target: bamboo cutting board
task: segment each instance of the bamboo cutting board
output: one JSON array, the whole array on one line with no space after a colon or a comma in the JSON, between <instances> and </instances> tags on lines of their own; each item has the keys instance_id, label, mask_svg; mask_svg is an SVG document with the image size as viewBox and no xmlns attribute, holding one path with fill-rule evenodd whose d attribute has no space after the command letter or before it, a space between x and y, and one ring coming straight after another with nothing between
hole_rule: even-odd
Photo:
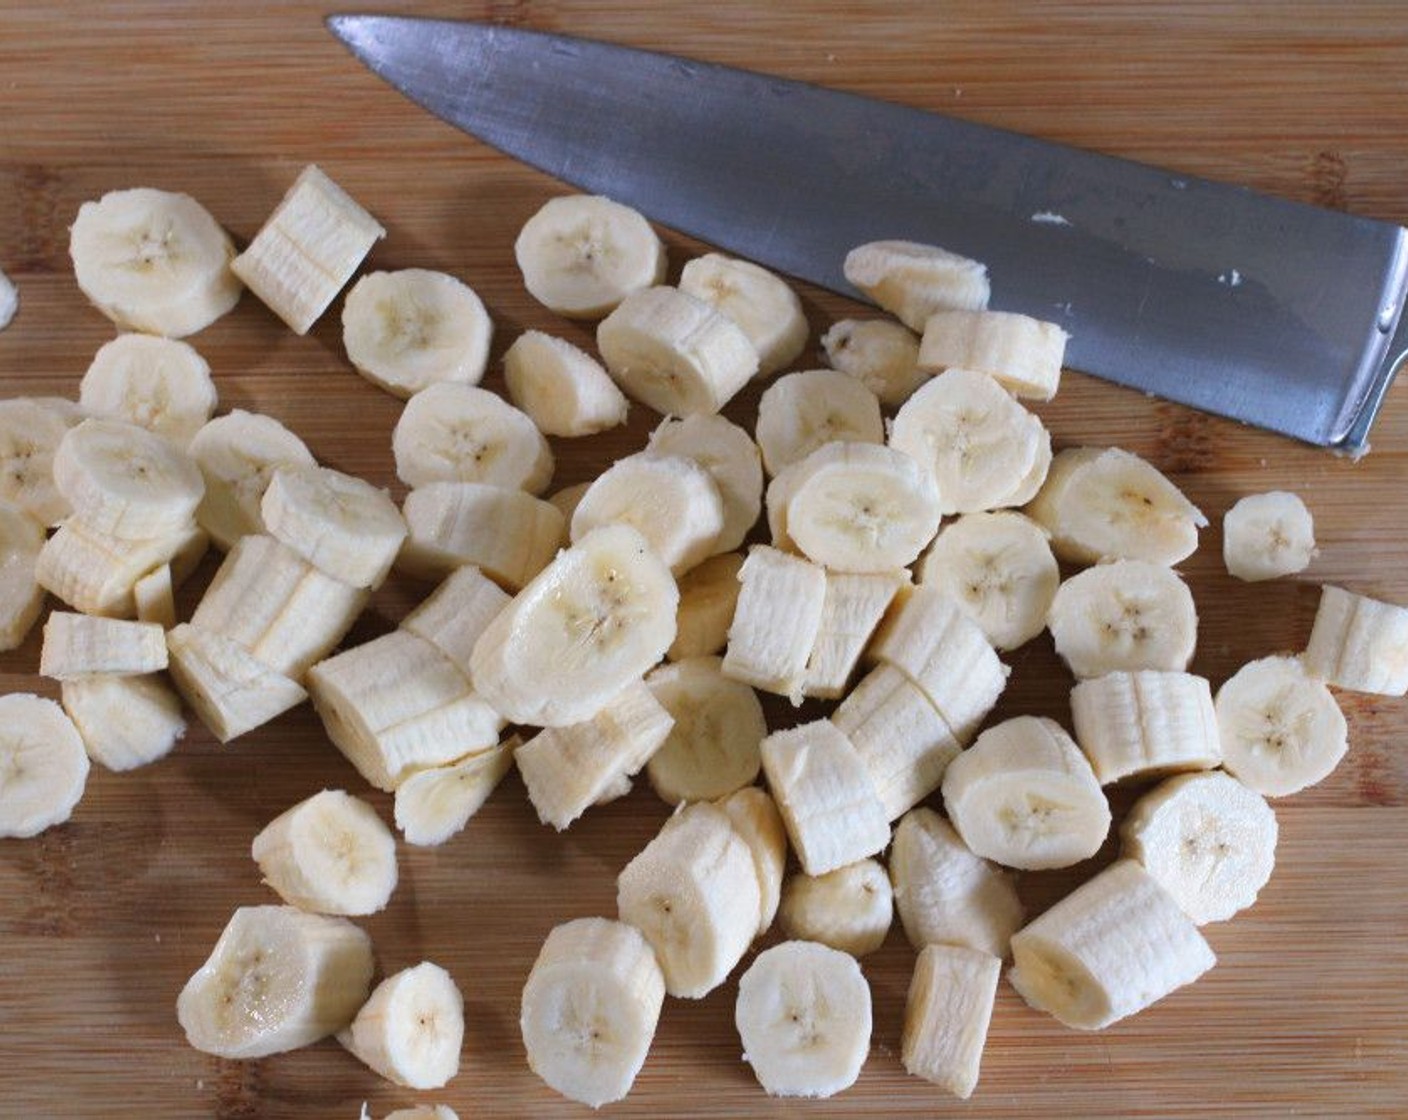
<instances>
[{"instance_id":1,"label":"bamboo cutting board","mask_svg":"<svg viewBox=\"0 0 1408 1120\"><path fill-rule=\"evenodd\" d=\"M148 185L193 193L242 241L252 235L303 163L316 160L388 226L371 265L449 269L479 290L499 327L494 358L526 326L591 338L535 306L518 283L510 248L521 221L561 187L433 121L362 69L321 28L322 6L305 2L212 5L124 1L100 5L9 4L0 19L0 265L21 285L22 310L0 340L0 393L73 393L90 357L113 330L79 295L67 264L66 229L81 201L118 187ZM1253 911L1205 930L1221 961L1205 980L1101 1035L1065 1031L1002 986L976 1097L962 1105L901 1071L898 1056L903 1000L914 956L898 930L864 965L876 999L872 1055L857 1085L829 1102L774 1102L757 1089L732 1026L733 982L699 1002L667 1001L652 1053L620 1116L1400 1116L1408 1114L1408 703L1343 693L1352 751L1329 781L1276 805L1282 828L1277 872ZM414 5L421 14L465 16L617 40L823 82L1394 221L1408 221L1408 29L1400 3L945 3L621 3L496 1ZM389 819L390 797L368 791L304 707L224 749L197 727L168 760L124 776L95 771L72 821L31 841L0 841L0 1116L356 1118L363 1100L378 1117L416 1096L381 1082L331 1042L250 1064L219 1061L188 1048L175 1021L174 999L237 905L272 901L247 853L254 832L288 805L326 786L366 795ZM1359 464L1071 374L1057 400L1038 409L1060 444L1120 443L1167 470L1215 522L1185 567L1203 619L1195 670L1219 683L1247 659L1304 646L1322 580L1408 603L1408 385L1391 390L1369 457ZM518 992L547 929L570 916L614 913L614 875L660 826L667 809L644 787L558 836L538 824L514 776L463 833L439 850L400 849L402 882L388 910L366 922L385 972L430 958L452 970L467 998L464 1070L446 1091L421 1095L470 1117L581 1116L585 1110L551 1094L527 1070L516 1026ZM193 341L215 369L222 405L270 412L301 433L321 460L393 488L389 435L399 404L353 375L342 354L336 314L297 339L251 298ZM1299 490L1315 513L1322 554L1303 576L1252 587L1221 571L1219 517L1240 494L1276 488ZM1068 721L1066 677L1045 637L1009 657L1015 674L998 714L1043 713ZM581 480L641 443L654 418L638 406L627 429L557 447L560 484ZM388 630L428 588L393 579L349 640ZM1038 911L1113 854L1111 845L1087 868L1023 877L1023 897ZM38 636L0 660L4 690L57 691L36 677ZM803 297L816 329L857 309L842 299L808 288ZM210 558L184 596L186 612L215 567ZM696 247L672 236L672 274ZM728 411L749 423L756 389ZM770 705L774 728L803 717Z\"/></svg>"}]
</instances>

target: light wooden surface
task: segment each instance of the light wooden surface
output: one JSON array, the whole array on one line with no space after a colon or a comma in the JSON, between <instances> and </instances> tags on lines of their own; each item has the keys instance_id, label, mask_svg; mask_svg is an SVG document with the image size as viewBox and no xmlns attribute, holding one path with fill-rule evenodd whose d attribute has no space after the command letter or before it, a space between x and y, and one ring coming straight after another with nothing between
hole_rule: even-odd
<instances>
[{"instance_id":1,"label":"light wooden surface","mask_svg":"<svg viewBox=\"0 0 1408 1120\"><path fill-rule=\"evenodd\" d=\"M111 328L77 293L66 259L66 230L80 202L115 187L149 185L192 192L239 238L248 239L304 162L317 161L389 227L372 265L446 268L478 289L499 325L494 357L528 325L588 338L534 306L517 283L510 247L519 223L561 187L437 123L362 69L321 27L322 5L307 3L8 5L0 20L0 265L21 285L21 314L0 339L0 393L69 393ZM1256 909L1206 931L1221 960L1210 976L1149 1012L1097 1036L1067 1031L1029 1009L1003 984L975 1099L963 1106L902 1072L896 1053L912 953L898 930L864 965L876 997L872 1055L856 1087L828 1102L773 1102L752 1081L732 1026L733 982L699 1002L668 1001L650 1057L632 1095L611 1116L1055 1116L1402 1115L1408 1112L1408 748L1408 705L1346 693L1352 752L1328 782L1276 805L1283 832L1277 871ZM1408 28L1401 3L859 3L488 3L394 4L379 5L569 31L812 79L1395 221L1408 221ZM291 803L329 785L365 794L389 817L389 797L367 791L305 707L225 749L196 729L169 760L125 776L95 771L73 821L30 842L0 841L0 1116L355 1118L364 1099L377 1117L416 1097L381 1082L332 1043L254 1063L221 1062L188 1048L174 1019L174 997L237 905L271 900L247 854L254 832ZM1215 521L1186 568L1204 621L1195 669L1219 682L1247 659L1304 645L1322 579L1408 603L1408 385L1392 390L1369 457L1358 464L1070 374L1057 401L1039 409L1060 443L1120 443L1167 469ZM583 1115L527 1071L516 1025L518 993L543 935L561 919L614 911L614 875L667 815L647 788L589 816L562 837L538 825L514 776L464 832L440 850L401 849L402 883L388 910L366 922L387 972L429 957L451 969L467 996L464 1070L448 1089L421 1098L452 1104L462 1117ZM388 436L399 404L354 376L342 355L336 315L298 339L248 296L234 314L192 340L214 366L223 407L265 410L292 425L325 462L394 487ZM1304 576L1256 587L1222 573L1217 519L1240 494L1278 487L1298 489L1314 512L1323 553ZM1067 719L1067 679L1045 638L1010 656L1015 675L998 714L1032 711ZM560 482L578 481L641 442L653 419L638 407L627 430L557 447ZM397 580L380 593L353 640L388 629L427 589ZM36 677L38 637L0 661L0 688L56 692ZM1025 876L1022 893L1039 909L1091 870ZM835 296L803 291L815 327L856 309ZM673 270L694 249L671 237ZM728 410L747 422L756 391ZM771 705L773 727L800 717Z\"/></svg>"}]
</instances>

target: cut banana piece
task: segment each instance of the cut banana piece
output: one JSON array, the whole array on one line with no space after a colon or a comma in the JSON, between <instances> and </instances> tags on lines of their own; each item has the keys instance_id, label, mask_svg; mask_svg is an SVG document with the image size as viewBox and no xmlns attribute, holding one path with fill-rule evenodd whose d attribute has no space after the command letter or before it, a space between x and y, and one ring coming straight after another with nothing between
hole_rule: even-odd
<instances>
[{"instance_id":1,"label":"cut banana piece","mask_svg":"<svg viewBox=\"0 0 1408 1120\"><path fill-rule=\"evenodd\" d=\"M139 675L157 672L167 667L167 653L163 627L153 623L117 620L53 610L46 621L39 670L40 675L63 681L92 676L115 675Z\"/></svg>"},{"instance_id":2,"label":"cut banana piece","mask_svg":"<svg viewBox=\"0 0 1408 1120\"><path fill-rule=\"evenodd\" d=\"M515 257L529 295L551 310L571 318L598 319L617 307L626 297L662 282L666 267L665 247L646 219L637 211L604 197L578 194L551 198L525 223L514 245Z\"/></svg>"},{"instance_id":3,"label":"cut banana piece","mask_svg":"<svg viewBox=\"0 0 1408 1120\"><path fill-rule=\"evenodd\" d=\"M909 585L908 573L901 570L871 573L847 573L828 570L822 620L807 663L804 691L807 696L837 700L846 695L856 667L865 648L889 607L901 590Z\"/></svg>"},{"instance_id":4,"label":"cut banana piece","mask_svg":"<svg viewBox=\"0 0 1408 1120\"><path fill-rule=\"evenodd\" d=\"M1021 716L991 727L947 767L943 782L943 800L948 816L968 847L976 854L1007 867L1030 870L1066 867L1093 856L1103 844L1111 824L1111 810L1090 763L1060 725L1049 719Z\"/></svg>"},{"instance_id":5,"label":"cut banana piece","mask_svg":"<svg viewBox=\"0 0 1408 1120\"><path fill-rule=\"evenodd\" d=\"M761 905L760 892L751 852L722 810L705 802L683 807L621 872L616 883L619 918L637 928L651 944L664 975L667 993L680 998L700 999L723 982L753 941Z\"/></svg>"},{"instance_id":6,"label":"cut banana piece","mask_svg":"<svg viewBox=\"0 0 1408 1120\"><path fill-rule=\"evenodd\" d=\"M166 629L173 628L177 623L174 583L170 564L164 564L137 581L133 586L133 600L138 621L155 623Z\"/></svg>"},{"instance_id":7,"label":"cut banana piece","mask_svg":"<svg viewBox=\"0 0 1408 1120\"><path fill-rule=\"evenodd\" d=\"M987 307L990 289L985 265L939 247L904 240L885 240L863 244L849 251L842 268L846 279L884 309L894 314L912 330L921 332L929 318L937 311L948 308L975 310Z\"/></svg>"},{"instance_id":8,"label":"cut banana piece","mask_svg":"<svg viewBox=\"0 0 1408 1120\"><path fill-rule=\"evenodd\" d=\"M513 755L521 741L514 735L496 747L469 756L447 766L429 768L413 772L398 785L395 792L395 820L407 843L419 846L435 846L443 843L462 830L483 805L513 764Z\"/></svg>"},{"instance_id":9,"label":"cut banana piece","mask_svg":"<svg viewBox=\"0 0 1408 1120\"><path fill-rule=\"evenodd\" d=\"M929 378L929 374L918 370L919 338L902 324L883 319L869 320L845 319L832 324L821 338L821 344L831 367L857 379L878 398L884 407L898 408Z\"/></svg>"},{"instance_id":10,"label":"cut banana piece","mask_svg":"<svg viewBox=\"0 0 1408 1120\"><path fill-rule=\"evenodd\" d=\"M530 329L518 337L504 355L504 375L509 398L547 435L572 438L594 434L622 425L627 417L629 402L598 361L580 348L563 339Z\"/></svg>"},{"instance_id":11,"label":"cut banana piece","mask_svg":"<svg viewBox=\"0 0 1408 1120\"><path fill-rule=\"evenodd\" d=\"M652 949L638 930L626 924L601 918L580 918L553 928L540 950L522 992L520 1028L530 1068L549 1086L566 1097L594 1108L625 1098L646 1058L656 1028L665 993L664 977Z\"/></svg>"},{"instance_id":12,"label":"cut banana piece","mask_svg":"<svg viewBox=\"0 0 1408 1120\"><path fill-rule=\"evenodd\" d=\"M938 310L925 321L918 362L921 371L938 372L956 368L986 372L1017 397L1049 401L1058 389L1068 334L1058 325L1015 313L980 310Z\"/></svg>"},{"instance_id":13,"label":"cut banana piece","mask_svg":"<svg viewBox=\"0 0 1408 1120\"><path fill-rule=\"evenodd\" d=\"M823 1098L832 1096L853 1085L869 1052L872 1024L871 990L854 957L818 943L792 940L761 952L740 978L734 1018L744 1049L744 1056L764 1090L771 1096Z\"/></svg>"},{"instance_id":14,"label":"cut banana piece","mask_svg":"<svg viewBox=\"0 0 1408 1120\"><path fill-rule=\"evenodd\" d=\"M1134 860L1120 860L1094 877L1012 937L1014 964L1008 978L1029 1005L1049 1013L1066 1026L1089 1030L1100 1029L1144 1009L1202 975L1215 964L1215 956L1191 920L1179 908L1172 896Z\"/></svg>"},{"instance_id":15,"label":"cut banana piece","mask_svg":"<svg viewBox=\"0 0 1408 1120\"><path fill-rule=\"evenodd\" d=\"M509 596L474 566L466 566L457 570L401 622L401 628L431 643L447 656L468 676L473 647L493 619L510 601Z\"/></svg>"},{"instance_id":16,"label":"cut banana piece","mask_svg":"<svg viewBox=\"0 0 1408 1120\"><path fill-rule=\"evenodd\" d=\"M907 1072L934 1083L960 1099L968 1099L977 1085L982 1054L989 1029L1002 962L997 956L960 946L932 944L920 951L908 992L900 1056Z\"/></svg>"},{"instance_id":17,"label":"cut banana piece","mask_svg":"<svg viewBox=\"0 0 1408 1120\"><path fill-rule=\"evenodd\" d=\"M297 334L304 335L326 310L379 239L385 236L386 230L349 195L314 164L305 167L243 253L231 261L231 270Z\"/></svg>"},{"instance_id":18,"label":"cut banana piece","mask_svg":"<svg viewBox=\"0 0 1408 1120\"><path fill-rule=\"evenodd\" d=\"M68 820L83 794L90 766L78 728L58 704L32 694L12 693L0 696L0 818L0 837L28 838Z\"/></svg>"},{"instance_id":19,"label":"cut banana piece","mask_svg":"<svg viewBox=\"0 0 1408 1120\"><path fill-rule=\"evenodd\" d=\"M1006 957L1011 937L1022 924L1024 912L1010 875L970 851L949 823L931 809L915 808L897 825L889 860L895 906L908 939L916 951L933 944L961 945L1000 958Z\"/></svg>"},{"instance_id":20,"label":"cut banana piece","mask_svg":"<svg viewBox=\"0 0 1408 1120\"><path fill-rule=\"evenodd\" d=\"M428 1105L421 1105L410 1108L397 1110L386 1115L385 1120L459 1120L459 1115L447 1106L441 1105L432 1106ZM364 1113L363 1120L371 1120Z\"/></svg>"},{"instance_id":21,"label":"cut banana piece","mask_svg":"<svg viewBox=\"0 0 1408 1120\"><path fill-rule=\"evenodd\" d=\"M127 771L156 761L170 753L187 729L178 696L160 675L141 676L93 676L64 681L61 686L61 703L80 734L89 758L114 772Z\"/></svg>"},{"instance_id":22,"label":"cut banana piece","mask_svg":"<svg viewBox=\"0 0 1408 1120\"><path fill-rule=\"evenodd\" d=\"M413 268L390 272L380 271L363 275L345 296L342 312L343 342L350 362L364 378L398 397L407 398L430 385L443 382L477 385L485 372L494 326L478 295L468 286L444 272Z\"/></svg>"},{"instance_id":23,"label":"cut banana piece","mask_svg":"<svg viewBox=\"0 0 1408 1120\"><path fill-rule=\"evenodd\" d=\"M1062 583L1053 598L1047 621L1058 653L1078 678L1092 678L1115 672L1146 670L1181 671L1189 665L1196 646L1198 618L1192 595L1182 578L1170 569L1148 561L1127 560L1098 565L1081 572Z\"/></svg>"},{"instance_id":24,"label":"cut banana piece","mask_svg":"<svg viewBox=\"0 0 1408 1120\"><path fill-rule=\"evenodd\" d=\"M1302 660L1310 674L1334 686L1355 691L1394 696L1408 695L1408 608L1356 594L1327 584L1322 590L1313 629Z\"/></svg>"},{"instance_id":25,"label":"cut banana piece","mask_svg":"<svg viewBox=\"0 0 1408 1120\"><path fill-rule=\"evenodd\" d=\"M647 448L649 454L687 457L709 472L719 491L723 507L723 526L714 549L721 552L738 548L757 520L762 506L763 471L759 449L746 431L721 416L713 415L696 415L679 419L667 418L650 435Z\"/></svg>"},{"instance_id":26,"label":"cut banana piece","mask_svg":"<svg viewBox=\"0 0 1408 1120\"><path fill-rule=\"evenodd\" d=\"M544 437L530 417L490 391L471 385L440 383L419 391L407 402L394 429L392 443L398 477L409 487L418 487L439 481L469 481L541 494L550 483L554 469L553 455Z\"/></svg>"},{"instance_id":27,"label":"cut banana piece","mask_svg":"<svg viewBox=\"0 0 1408 1120\"><path fill-rule=\"evenodd\" d=\"M665 655L673 661L716 654L725 648L740 592L739 574L745 558L737 552L728 552L710 558L683 575L678 582L679 600L676 623L676 637Z\"/></svg>"},{"instance_id":28,"label":"cut banana piece","mask_svg":"<svg viewBox=\"0 0 1408 1120\"><path fill-rule=\"evenodd\" d=\"M667 803L717 799L754 782L761 768L759 745L768 732L762 707L752 687L723 676L718 657L697 657L658 667L646 676L645 684L675 722L667 738L647 763L647 774L654 791Z\"/></svg>"},{"instance_id":29,"label":"cut banana piece","mask_svg":"<svg viewBox=\"0 0 1408 1120\"><path fill-rule=\"evenodd\" d=\"M820 566L765 546L753 546L738 574L740 587L722 667L725 675L760 689L790 697L795 705L801 702L806 679L806 666L820 630L826 598L826 573Z\"/></svg>"},{"instance_id":30,"label":"cut banana piece","mask_svg":"<svg viewBox=\"0 0 1408 1120\"><path fill-rule=\"evenodd\" d=\"M1182 672L1139 671L1114 673L1078 683L1069 698L1076 738L1103 786L1125 778L1215 768L1222 761L1219 728L1207 679Z\"/></svg>"},{"instance_id":31,"label":"cut banana piece","mask_svg":"<svg viewBox=\"0 0 1408 1120\"><path fill-rule=\"evenodd\" d=\"M757 935L761 936L770 928L779 907L788 847L785 825L773 799L765 790L755 786L747 786L715 803L728 817L732 826L748 847L752 858L760 893L760 909Z\"/></svg>"},{"instance_id":32,"label":"cut banana piece","mask_svg":"<svg viewBox=\"0 0 1408 1120\"><path fill-rule=\"evenodd\" d=\"M184 449L199 429L207 423L217 404L217 395L208 364L194 348L184 342L139 334L122 334L99 349L80 383L80 406L91 415L126 421L165 436Z\"/></svg>"},{"instance_id":33,"label":"cut banana piece","mask_svg":"<svg viewBox=\"0 0 1408 1120\"><path fill-rule=\"evenodd\" d=\"M45 526L56 526L73 512L70 505L54 482L53 460L59 445L73 424L35 398L15 398L0 401L0 498L14 504Z\"/></svg>"},{"instance_id":34,"label":"cut banana piece","mask_svg":"<svg viewBox=\"0 0 1408 1120\"><path fill-rule=\"evenodd\" d=\"M884 444L884 426L877 396L856 378L840 371L821 369L787 374L770 385L759 400L755 434L767 474L775 477L792 464L801 462L818 449L833 442Z\"/></svg>"},{"instance_id":35,"label":"cut banana piece","mask_svg":"<svg viewBox=\"0 0 1408 1120\"><path fill-rule=\"evenodd\" d=\"M417 578L440 579L468 564L478 567L509 591L517 591L547 566L567 539L566 523L556 507L521 490L473 482L435 482L411 490L401 508L409 531L395 566Z\"/></svg>"},{"instance_id":36,"label":"cut banana piece","mask_svg":"<svg viewBox=\"0 0 1408 1120\"><path fill-rule=\"evenodd\" d=\"M741 327L759 355L759 375L765 376L784 368L799 356L806 344L809 328L799 297L781 278L751 262L713 253L689 260L681 271L679 289L711 304Z\"/></svg>"},{"instance_id":37,"label":"cut banana piece","mask_svg":"<svg viewBox=\"0 0 1408 1120\"><path fill-rule=\"evenodd\" d=\"M565 487L548 495L547 499L563 516L565 522L569 524L577 506L591 485L590 480Z\"/></svg>"},{"instance_id":38,"label":"cut banana piece","mask_svg":"<svg viewBox=\"0 0 1408 1120\"><path fill-rule=\"evenodd\" d=\"M1037 636L1045 627L1050 606L1060 584L1060 574L1044 528L1015 511L965 514L939 533L917 569L918 583L946 593L976 622L996 649L1009 652Z\"/></svg>"},{"instance_id":39,"label":"cut banana piece","mask_svg":"<svg viewBox=\"0 0 1408 1120\"><path fill-rule=\"evenodd\" d=\"M85 613L116 617L132 617L136 612L135 585L161 566L171 566L173 586L178 584L195 568L208 546L208 536L191 523L171 535L143 541L124 540L95 532L70 518L47 540L35 562L34 575L38 583L64 602Z\"/></svg>"},{"instance_id":40,"label":"cut banana piece","mask_svg":"<svg viewBox=\"0 0 1408 1120\"><path fill-rule=\"evenodd\" d=\"M790 939L818 942L858 958L879 948L887 936L893 917L892 887L886 870L876 859L865 859L818 876L793 874L784 885L778 916L784 936Z\"/></svg>"},{"instance_id":41,"label":"cut banana piece","mask_svg":"<svg viewBox=\"0 0 1408 1120\"><path fill-rule=\"evenodd\" d=\"M190 1044L203 1052L231 1059L253 1059L310 1045L345 1028L366 1001L374 966L370 937L346 919L306 913L287 906L239 907L233 914L205 963L192 975L177 999L177 1016Z\"/></svg>"},{"instance_id":42,"label":"cut banana piece","mask_svg":"<svg viewBox=\"0 0 1408 1120\"><path fill-rule=\"evenodd\" d=\"M1286 796L1318 783L1332 773L1348 751L1347 721L1326 684L1308 674L1299 657L1266 657L1243 666L1219 688L1214 703L1225 770L1250 788L1267 797Z\"/></svg>"},{"instance_id":43,"label":"cut banana piece","mask_svg":"<svg viewBox=\"0 0 1408 1120\"><path fill-rule=\"evenodd\" d=\"M20 646L37 620L43 606L45 592L36 579L36 565L45 541L44 529L32 516L19 507L0 498L0 651L12 650Z\"/></svg>"},{"instance_id":44,"label":"cut banana piece","mask_svg":"<svg viewBox=\"0 0 1408 1120\"><path fill-rule=\"evenodd\" d=\"M231 265L236 252L229 236L196 200L187 195L148 188L111 191L98 200L83 203L70 230L69 250L79 288L92 304L121 328L179 339L199 331L234 308L243 288Z\"/></svg>"},{"instance_id":45,"label":"cut banana piece","mask_svg":"<svg viewBox=\"0 0 1408 1120\"><path fill-rule=\"evenodd\" d=\"M385 580L407 533L406 523L387 493L358 478L326 468L303 466L282 466L274 471L261 502L261 513L269 534L325 573L353 587L375 589Z\"/></svg>"},{"instance_id":46,"label":"cut banana piece","mask_svg":"<svg viewBox=\"0 0 1408 1120\"><path fill-rule=\"evenodd\" d=\"M953 368L931 379L908 399L895 416L890 429L890 446L907 454L933 473L941 498L942 514L977 512L1016 504L1029 488L1031 474L1047 437L1040 419L1021 405L986 373Z\"/></svg>"},{"instance_id":47,"label":"cut banana piece","mask_svg":"<svg viewBox=\"0 0 1408 1120\"><path fill-rule=\"evenodd\" d=\"M474 685L489 704L511 722L559 728L586 720L658 662L674 639L678 592L669 570L638 532L626 525L613 525L594 530L563 552L501 611L476 643L471 662Z\"/></svg>"},{"instance_id":48,"label":"cut banana piece","mask_svg":"<svg viewBox=\"0 0 1408 1120\"><path fill-rule=\"evenodd\" d=\"M1141 457L1120 448L1081 448L1066 449L1055 456L1043 486L1024 511L1049 531L1055 556L1070 563L1086 564L1108 559L1142 560L1167 566L1176 564L1196 551L1199 529L1208 525L1207 519L1169 479Z\"/></svg>"},{"instance_id":49,"label":"cut banana piece","mask_svg":"<svg viewBox=\"0 0 1408 1120\"><path fill-rule=\"evenodd\" d=\"M308 695L297 682L276 672L230 640L183 623L167 633L171 676L180 694L220 742L226 743L270 721L304 701Z\"/></svg>"},{"instance_id":50,"label":"cut banana piece","mask_svg":"<svg viewBox=\"0 0 1408 1120\"><path fill-rule=\"evenodd\" d=\"M349 1027L338 1034L338 1039L347 1050L381 1076L398 1085L421 1090L444 1087L458 1072L464 1032L463 997L453 978L444 968L427 961L388 976L375 988Z\"/></svg>"},{"instance_id":51,"label":"cut banana piece","mask_svg":"<svg viewBox=\"0 0 1408 1120\"><path fill-rule=\"evenodd\" d=\"M0 270L0 330L4 330L13 320L18 310L19 304L19 296L17 287L14 283L4 272Z\"/></svg>"},{"instance_id":52,"label":"cut banana piece","mask_svg":"<svg viewBox=\"0 0 1408 1120\"><path fill-rule=\"evenodd\" d=\"M1284 491L1273 491L1240 498L1223 517L1223 559L1229 574L1248 582L1262 581L1305 570L1317 553L1312 516L1299 495Z\"/></svg>"},{"instance_id":53,"label":"cut banana piece","mask_svg":"<svg viewBox=\"0 0 1408 1120\"><path fill-rule=\"evenodd\" d=\"M241 536L265 532L260 503L274 471L283 466L315 466L315 458L300 438L272 417L237 410L209 421L191 439L187 451L200 467L206 490L195 515L197 521L220 549L229 550Z\"/></svg>"}]
</instances>

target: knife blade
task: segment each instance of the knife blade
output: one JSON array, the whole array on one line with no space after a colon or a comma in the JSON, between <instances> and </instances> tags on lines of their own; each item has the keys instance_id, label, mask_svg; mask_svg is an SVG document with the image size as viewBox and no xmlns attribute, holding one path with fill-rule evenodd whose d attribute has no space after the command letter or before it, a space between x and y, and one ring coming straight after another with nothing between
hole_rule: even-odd
<instances>
[{"instance_id":1,"label":"knife blade","mask_svg":"<svg viewBox=\"0 0 1408 1120\"><path fill-rule=\"evenodd\" d=\"M499 150L583 190L608 195L683 233L828 289L862 299L841 274L846 251L866 241L893 238L932 243L987 263L995 307L1057 322L1071 334L1067 364L1104 379L1353 455L1367 451L1370 425L1397 370L1408 358L1408 230L1390 223L1353 216L821 86L612 44L475 22L372 15L334 15L327 25L367 67L429 111Z\"/></svg>"}]
</instances>

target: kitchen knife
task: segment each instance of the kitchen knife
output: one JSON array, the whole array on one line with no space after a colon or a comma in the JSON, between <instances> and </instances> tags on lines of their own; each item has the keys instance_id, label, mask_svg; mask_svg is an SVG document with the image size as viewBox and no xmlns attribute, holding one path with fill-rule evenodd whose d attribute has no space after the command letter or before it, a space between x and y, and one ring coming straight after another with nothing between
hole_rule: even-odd
<instances>
[{"instance_id":1,"label":"kitchen knife","mask_svg":"<svg viewBox=\"0 0 1408 1120\"><path fill-rule=\"evenodd\" d=\"M605 43L471 22L337 14L328 26L373 71L435 114L496 148L584 190L610 196L679 231L807 281L856 297L841 273L846 251L866 241L892 237L936 244L988 264L995 307L1057 322L1071 333L1067 364L1105 379L1354 455L1367 451L1370 426L1393 376L1408 355L1408 230L1389 223L1352 216L810 84Z\"/></svg>"}]
</instances>

